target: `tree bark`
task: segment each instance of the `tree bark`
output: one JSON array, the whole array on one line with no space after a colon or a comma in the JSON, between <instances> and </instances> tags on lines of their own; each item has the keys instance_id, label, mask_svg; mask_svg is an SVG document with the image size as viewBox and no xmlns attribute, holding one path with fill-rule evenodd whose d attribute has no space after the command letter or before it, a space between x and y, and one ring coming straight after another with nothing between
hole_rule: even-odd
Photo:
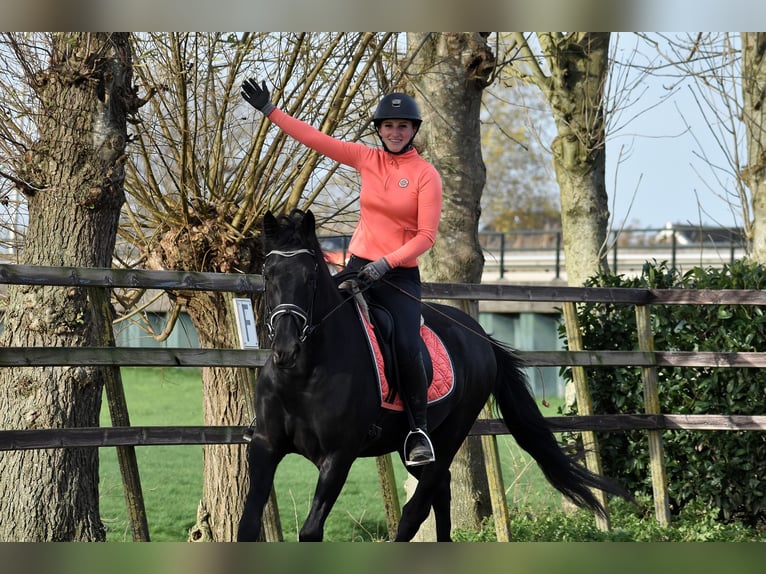
<instances>
[{"instance_id":1,"label":"tree bark","mask_svg":"<svg viewBox=\"0 0 766 574\"><path fill-rule=\"evenodd\" d=\"M766 32L742 32L742 75L743 97L743 120L746 131L748 164L742 171L743 178L751 193L753 212L752 258L762 264L766 264Z\"/></svg>"},{"instance_id":2,"label":"tree bark","mask_svg":"<svg viewBox=\"0 0 766 574\"><path fill-rule=\"evenodd\" d=\"M478 238L481 195L487 178L481 152L480 115L482 92L495 65L495 59L483 35L479 33L409 33L406 38L413 63L408 70L413 93L419 103L424 122L415 143L421 143L423 156L433 164L442 176L443 190L443 210L436 243L427 255L421 258L420 267L425 281L481 283L483 257ZM468 437L452 464L453 488L452 527L478 530L492 513L480 437ZM416 539L434 540L434 525L429 520L421 530ZM449 302L461 307L475 317L478 317L478 302Z\"/></svg>"},{"instance_id":3,"label":"tree bark","mask_svg":"<svg viewBox=\"0 0 766 574\"><path fill-rule=\"evenodd\" d=\"M540 33L538 37L551 69L550 79L544 91L552 109L557 129L557 135L552 143L553 161L556 177L560 187L562 229L568 285L579 286L602 269L607 271L606 242L609 214L605 178L606 153L603 97L609 64L608 59L610 33L575 33L564 35L553 33Z\"/></svg>"},{"instance_id":4,"label":"tree bark","mask_svg":"<svg viewBox=\"0 0 766 574\"><path fill-rule=\"evenodd\" d=\"M184 228L170 228L156 244L149 246L148 259L156 267L170 269L199 269L215 272L229 271L233 267L245 273L257 273L263 259L259 242L252 237L244 237L235 245L229 242L212 205L209 220L195 218ZM249 485L245 445L205 445L203 449L203 477L202 496L197 513L197 521L190 531L188 540L198 542L210 541L226 542L235 540L237 527ZM201 369L203 392L203 423L210 426L229 425L248 425L252 419L253 399L253 387L250 375L246 369L205 367ZM201 348L239 348L232 300L235 293L196 291L169 292L171 299L185 308L195 328Z\"/></svg>"},{"instance_id":5,"label":"tree bark","mask_svg":"<svg viewBox=\"0 0 766 574\"><path fill-rule=\"evenodd\" d=\"M51 35L49 68L28 79L40 106L35 119L38 139L15 168L19 189L28 199L29 223L21 263L34 265L110 267L124 193L124 156L127 139L126 117L136 109L132 88L131 59L127 33L62 33ZM98 448L36 450L0 453L0 541L98 541L106 538L99 514ZM105 368L80 367L14 368L0 370L0 427L7 429L98 427ZM111 333L111 316L98 303L101 298L93 289L73 287L10 286L1 344L8 346L101 346L106 333Z\"/></svg>"},{"instance_id":6,"label":"tree bark","mask_svg":"<svg viewBox=\"0 0 766 574\"><path fill-rule=\"evenodd\" d=\"M605 182L606 148L606 127L603 105L606 80L609 69L608 53L610 33L581 32L567 33L546 32L537 35L550 69L550 78L539 82L552 109L557 129L557 135L552 143L552 160L560 190L562 232L568 285L581 286L600 271L608 272L606 243L609 219L608 200ZM576 402L577 393L573 381L568 381L565 390L566 409L571 412ZM574 505L564 498L564 507L574 510Z\"/></svg>"},{"instance_id":7,"label":"tree bark","mask_svg":"<svg viewBox=\"0 0 766 574\"><path fill-rule=\"evenodd\" d=\"M207 532L214 542L226 542L236 540L236 533L249 483L249 479L246 455L246 445L205 445L203 449L203 488L198 517L204 516L204 523L198 522L191 530L190 541L208 541L207 536L198 536L197 533ZM252 418L253 392L250 376L244 368L202 368L203 402L203 419L205 425L248 425ZM196 328L201 348L238 348L232 300L233 295L228 293L200 293L194 292L186 302L186 308Z\"/></svg>"}]
</instances>

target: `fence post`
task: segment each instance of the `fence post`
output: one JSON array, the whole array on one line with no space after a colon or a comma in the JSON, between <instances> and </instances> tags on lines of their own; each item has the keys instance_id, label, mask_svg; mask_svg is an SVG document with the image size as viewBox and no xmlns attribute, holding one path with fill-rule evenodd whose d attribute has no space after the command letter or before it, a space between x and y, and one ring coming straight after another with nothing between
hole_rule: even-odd
<instances>
[{"instance_id":1,"label":"fence post","mask_svg":"<svg viewBox=\"0 0 766 574\"><path fill-rule=\"evenodd\" d=\"M383 499L389 540L394 540L396 535L401 516L401 509L399 500L391 454L390 453L376 457L376 463Z\"/></svg>"},{"instance_id":2,"label":"fence post","mask_svg":"<svg viewBox=\"0 0 766 574\"><path fill-rule=\"evenodd\" d=\"M500 279L504 278L505 274L505 257L506 241L505 239L506 237L504 232L500 234L500 271L499 275Z\"/></svg>"},{"instance_id":3,"label":"fence post","mask_svg":"<svg viewBox=\"0 0 766 574\"><path fill-rule=\"evenodd\" d=\"M116 446L116 452L124 490L127 512L131 527L133 541L149 542L150 538L145 506L135 450L134 446ZM111 420L113 426L130 426L129 414L119 367L105 367L104 372L104 387ZM111 318L107 321L104 321L100 337L106 346L115 346L115 340L111 319L112 315L110 302L103 288L91 288L89 293L94 309L94 315Z\"/></svg>"},{"instance_id":4,"label":"fence post","mask_svg":"<svg viewBox=\"0 0 766 574\"><path fill-rule=\"evenodd\" d=\"M658 430L647 430L654 503L656 517L661 526L669 526L671 518L670 519L669 499L667 489L667 480L663 446L662 431ZM641 373L644 393L645 413L650 414L660 414L660 407L657 380L656 367L641 367ZM636 314L639 350L654 352L650 313L647 305L636 305L635 310Z\"/></svg>"},{"instance_id":5,"label":"fence post","mask_svg":"<svg viewBox=\"0 0 766 574\"><path fill-rule=\"evenodd\" d=\"M575 388L576 400L579 415L591 415L593 410L587 379L584 367L578 366L572 366L572 375ZM562 307L568 343L570 351L583 351L583 343L576 312L575 304L571 302L563 302ZM603 474L602 465L595 433L591 431L582 431L581 434L585 456L586 467L592 472L599 475ZM608 503L606 495L603 491L594 488L593 493L607 512L606 517L602 517L596 514L596 523L598 528L603 531L608 531L610 527L610 519L608 511Z\"/></svg>"},{"instance_id":6,"label":"fence post","mask_svg":"<svg viewBox=\"0 0 766 574\"><path fill-rule=\"evenodd\" d=\"M677 267L677 232L675 229L672 231L671 242L671 251L672 249L671 258L671 269L676 271Z\"/></svg>"},{"instance_id":7,"label":"fence post","mask_svg":"<svg viewBox=\"0 0 766 574\"><path fill-rule=\"evenodd\" d=\"M484 459L490 493L490 497L495 526L497 542L507 542L511 541L510 523L504 484L497 445L496 435L482 435L481 440ZM482 414L482 418L491 419L489 406L485 405Z\"/></svg>"}]
</instances>

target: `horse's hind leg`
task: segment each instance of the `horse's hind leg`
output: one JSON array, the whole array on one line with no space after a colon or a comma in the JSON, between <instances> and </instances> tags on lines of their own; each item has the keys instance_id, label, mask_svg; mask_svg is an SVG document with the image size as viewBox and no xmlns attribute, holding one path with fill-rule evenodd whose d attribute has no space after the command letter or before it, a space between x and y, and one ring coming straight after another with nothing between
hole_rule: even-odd
<instances>
[{"instance_id":1,"label":"horse's hind leg","mask_svg":"<svg viewBox=\"0 0 766 574\"><path fill-rule=\"evenodd\" d=\"M437 540L442 541L450 541L449 534L451 529L450 508L450 482L449 466L440 461L437 453L437 461L422 467L418 467L411 472L418 480L418 484L409 501L404 505L396 536L395 541L402 542L410 541L415 535L422 524L426 520L433 504L437 530Z\"/></svg>"},{"instance_id":2,"label":"horse's hind leg","mask_svg":"<svg viewBox=\"0 0 766 574\"><path fill-rule=\"evenodd\" d=\"M448 470L436 487L433 496L432 506L434 511L434 516L437 542L448 542L452 541L451 536L451 474Z\"/></svg>"},{"instance_id":3,"label":"horse's hind leg","mask_svg":"<svg viewBox=\"0 0 766 574\"><path fill-rule=\"evenodd\" d=\"M319 465L319 476L310 512L299 534L299 541L321 541L323 537L324 524L338 497L344 485L354 459L344 455L332 455L326 457Z\"/></svg>"}]
</instances>

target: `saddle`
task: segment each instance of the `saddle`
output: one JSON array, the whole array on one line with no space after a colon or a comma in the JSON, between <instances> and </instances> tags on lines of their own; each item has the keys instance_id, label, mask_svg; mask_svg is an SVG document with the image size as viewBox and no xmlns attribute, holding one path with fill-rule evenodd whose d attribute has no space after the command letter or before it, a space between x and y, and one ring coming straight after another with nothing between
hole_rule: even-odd
<instances>
[{"instance_id":1,"label":"saddle","mask_svg":"<svg viewBox=\"0 0 766 574\"><path fill-rule=\"evenodd\" d=\"M379 346L383 361L385 378L388 382L389 391L386 401L393 402L398 391L398 369L396 369L396 358L393 337L395 326L391 313L384 307L367 301L367 307L369 311L369 318ZM433 362L427 346L421 335L419 345L429 387L433 382Z\"/></svg>"},{"instance_id":2,"label":"saddle","mask_svg":"<svg viewBox=\"0 0 766 574\"><path fill-rule=\"evenodd\" d=\"M398 375L393 340L395 326L392 316L386 308L375 304L357 294L354 301L362 324L375 365L378 384L381 392L381 404L384 408L400 411L404 411L404 405L397 392L398 386ZM427 395L429 404L439 401L451 393L454 387L454 369L446 347L436 333L421 320L420 339L420 348L428 382L428 390ZM340 278L339 288L350 292L345 281Z\"/></svg>"}]
</instances>

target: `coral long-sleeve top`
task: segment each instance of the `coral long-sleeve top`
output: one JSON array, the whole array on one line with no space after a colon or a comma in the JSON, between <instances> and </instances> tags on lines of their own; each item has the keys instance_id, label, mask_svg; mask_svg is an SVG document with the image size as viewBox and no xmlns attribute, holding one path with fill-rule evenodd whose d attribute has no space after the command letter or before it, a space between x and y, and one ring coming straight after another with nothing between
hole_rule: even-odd
<instances>
[{"instance_id":1,"label":"coral long-sleeve top","mask_svg":"<svg viewBox=\"0 0 766 574\"><path fill-rule=\"evenodd\" d=\"M374 260L384 257L392 267L415 267L418 263L417 259L434 244L440 218L442 201L442 185L439 172L413 149L398 156L360 143L342 141L324 133L276 108L267 117L290 136L327 157L356 169L361 176L360 203L360 217L349 245L349 252L364 259Z\"/></svg>"}]
</instances>

